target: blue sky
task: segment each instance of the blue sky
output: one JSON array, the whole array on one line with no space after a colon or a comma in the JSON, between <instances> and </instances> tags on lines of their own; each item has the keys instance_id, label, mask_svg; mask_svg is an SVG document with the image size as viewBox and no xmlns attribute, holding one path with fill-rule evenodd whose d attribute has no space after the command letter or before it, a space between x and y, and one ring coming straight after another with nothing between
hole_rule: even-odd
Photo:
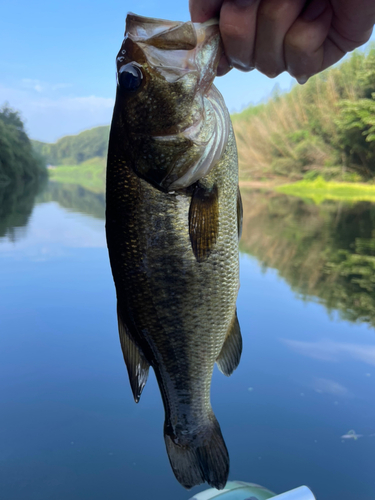
<instances>
[{"instance_id":1,"label":"blue sky","mask_svg":"<svg viewBox=\"0 0 375 500\"><path fill-rule=\"evenodd\" d=\"M30 137L44 141L53 141L67 134L74 134L91 127L110 123L115 92L115 58L123 38L126 13L131 11L141 15L177 20L189 20L188 1L156 0L123 1L113 0L102 1L92 0L67 0L56 2L49 0L19 1L0 0L0 105L7 101L11 107L20 110ZM242 109L246 104L258 102L269 95L277 83L281 89L289 89L294 80L286 73L273 80L255 71L248 73L233 71L226 76L216 79L216 85L222 93L231 112Z\"/></svg>"}]
</instances>

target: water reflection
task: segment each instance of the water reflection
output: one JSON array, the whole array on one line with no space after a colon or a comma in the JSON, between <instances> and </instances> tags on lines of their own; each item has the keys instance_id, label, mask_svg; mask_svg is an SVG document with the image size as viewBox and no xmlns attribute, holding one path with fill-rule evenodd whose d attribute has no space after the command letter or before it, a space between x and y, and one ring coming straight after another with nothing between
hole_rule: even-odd
<instances>
[{"instance_id":1,"label":"water reflection","mask_svg":"<svg viewBox=\"0 0 375 500\"><path fill-rule=\"evenodd\" d=\"M243 190L244 220L240 250L256 257L265 268L274 268L304 300L318 300L330 310L339 310L342 318L353 322L362 321L375 326L375 205L367 202L348 204L327 201L319 206L296 198L269 192ZM50 182L41 192L41 187L35 183L0 191L0 237L6 235L13 241L22 236L21 228L26 228L34 203L56 202L61 206L75 212L87 214L104 221L105 205L105 193L94 193L78 185L64 184Z\"/></svg>"},{"instance_id":2,"label":"water reflection","mask_svg":"<svg viewBox=\"0 0 375 500\"><path fill-rule=\"evenodd\" d=\"M59 203L59 205L72 211L89 215L99 219L104 219L105 213L105 197L104 193L95 193L84 188L78 185L50 182L47 189L38 197L37 201L41 203L52 201Z\"/></svg>"},{"instance_id":3,"label":"water reflection","mask_svg":"<svg viewBox=\"0 0 375 500\"><path fill-rule=\"evenodd\" d=\"M39 181L37 180L27 182L11 183L4 187L0 188L0 237L6 237L11 241L15 241L21 237L24 233L34 206L36 195L45 188L46 182L45 178Z\"/></svg>"},{"instance_id":4,"label":"water reflection","mask_svg":"<svg viewBox=\"0 0 375 500\"><path fill-rule=\"evenodd\" d=\"M37 500L125 498L165 500L191 498L198 490L186 493L174 479L167 459L161 429L164 416L156 380L152 372L139 406L133 402L118 341L114 289L105 246L104 225L104 197L73 186L50 184L44 192L37 195L31 217L31 202L16 195L17 203L1 207L2 234L14 235L15 243L0 237L0 401L0 481L3 498ZM324 204L320 207L273 193L243 192L245 218L241 262L241 287L237 306L244 339L243 361L229 380L214 370L212 390L212 401L231 454L231 478L254 482L280 493L302 484L309 484L320 500L361 498L367 500L374 499L373 469L375 446L374 370L375 352L373 331L367 325L338 321L336 313L329 317L318 301L326 305L325 289L334 294L335 283L343 288L346 300L333 305L348 315L347 304L354 310L354 292L360 290L363 310L370 311L374 292L364 286L363 275L371 285L374 273L369 264L359 266L358 274L329 273L333 266L354 258L373 260L374 206L367 204L348 205ZM27 236L20 238L17 228L27 223ZM354 320L366 319L364 314L352 315ZM272 268L263 273L259 263ZM305 295L307 303L298 300Z\"/></svg>"},{"instance_id":5,"label":"water reflection","mask_svg":"<svg viewBox=\"0 0 375 500\"><path fill-rule=\"evenodd\" d=\"M354 205L334 202L326 202L319 206L298 199L273 194L245 191L243 195L244 207L244 226L241 247L242 251L255 256L264 266L278 269L279 275L286 279L294 291L309 299L317 298L330 310L335 309L339 310L344 320L369 322L374 327L375 320L375 205L367 202L361 202Z\"/></svg>"}]
</instances>

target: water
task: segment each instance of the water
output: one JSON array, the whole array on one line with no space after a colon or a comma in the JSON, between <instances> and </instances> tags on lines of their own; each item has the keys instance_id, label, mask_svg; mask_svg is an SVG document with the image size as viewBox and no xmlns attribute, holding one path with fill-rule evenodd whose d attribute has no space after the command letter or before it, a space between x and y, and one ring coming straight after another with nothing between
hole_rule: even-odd
<instances>
[{"instance_id":1,"label":"water","mask_svg":"<svg viewBox=\"0 0 375 500\"><path fill-rule=\"evenodd\" d=\"M319 500L373 500L375 496L375 329L375 206L365 203L354 205L327 203L318 206L304 201L268 193L244 192L244 232L241 244L241 288L238 300L238 312L245 347L239 369L228 379L215 369L212 386L212 402L231 456L230 479L260 483L278 493L307 483ZM78 187L52 184L34 200L39 187L24 188L15 194L2 193L0 236L0 498L6 500L76 500L128 499L187 500L206 485L187 492L176 482L169 465L162 435L163 409L155 378L151 372L139 405L133 402L118 339L115 309L115 292L109 266L104 234L104 197ZM361 438L341 438L353 429Z\"/></svg>"}]
</instances>

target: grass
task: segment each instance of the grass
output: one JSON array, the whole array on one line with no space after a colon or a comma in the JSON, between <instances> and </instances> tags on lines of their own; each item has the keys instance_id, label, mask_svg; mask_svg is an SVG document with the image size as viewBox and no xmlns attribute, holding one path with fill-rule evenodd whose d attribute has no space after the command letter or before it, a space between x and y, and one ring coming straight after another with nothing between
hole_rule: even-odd
<instances>
[{"instance_id":1,"label":"grass","mask_svg":"<svg viewBox=\"0 0 375 500\"><path fill-rule=\"evenodd\" d=\"M49 171L50 179L56 182L79 185L93 192L98 193L104 192L105 186L105 174L106 168L105 163L105 159L96 157L86 161L78 165L64 165L58 166L54 169Z\"/></svg>"},{"instance_id":2,"label":"grass","mask_svg":"<svg viewBox=\"0 0 375 500\"><path fill-rule=\"evenodd\" d=\"M307 171L317 171L326 179L345 182L343 172L356 172L363 182L375 177L375 129L373 117L375 110L375 46L366 52L358 51L354 53L338 66L331 68L312 78L303 86L296 85L287 93L276 92L266 103L250 107L239 113L231 116L237 144L241 177L250 177L255 180L265 177L287 177L290 182L301 180Z\"/></svg>"},{"instance_id":3,"label":"grass","mask_svg":"<svg viewBox=\"0 0 375 500\"><path fill-rule=\"evenodd\" d=\"M354 202L361 201L366 201L375 202L375 185L371 185L362 183L335 182L331 181L327 182L323 178L319 176L315 180L311 181L304 180L290 184L285 184L276 188L276 191L286 194L299 197L312 199L317 204L318 204L327 199L333 200Z\"/></svg>"}]
</instances>

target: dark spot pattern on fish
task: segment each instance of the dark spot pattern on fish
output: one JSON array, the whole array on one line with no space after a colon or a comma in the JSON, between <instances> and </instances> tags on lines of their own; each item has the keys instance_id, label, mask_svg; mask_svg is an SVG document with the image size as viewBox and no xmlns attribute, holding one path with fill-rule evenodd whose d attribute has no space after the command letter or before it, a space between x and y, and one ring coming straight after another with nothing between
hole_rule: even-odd
<instances>
[{"instance_id":1,"label":"dark spot pattern on fish","mask_svg":"<svg viewBox=\"0 0 375 500\"><path fill-rule=\"evenodd\" d=\"M107 167L106 230L110 261L117 294L120 339L134 397L137 401L146 381L148 364L154 368L165 411L164 438L171 466L180 483L188 488L205 481L215 488L223 488L228 477L229 458L219 425L211 408L210 391L212 373L216 359L228 375L239 361L239 328L223 352L223 346L233 320L238 289L238 231L237 196L238 172L235 141L228 114L221 96L212 84L220 54L219 27L212 25L188 25L128 15L127 32L117 60L118 73L135 65L142 74L135 70L118 86L111 128ZM192 26L196 29L197 45L194 49L190 31Z\"/></svg>"}]
</instances>

